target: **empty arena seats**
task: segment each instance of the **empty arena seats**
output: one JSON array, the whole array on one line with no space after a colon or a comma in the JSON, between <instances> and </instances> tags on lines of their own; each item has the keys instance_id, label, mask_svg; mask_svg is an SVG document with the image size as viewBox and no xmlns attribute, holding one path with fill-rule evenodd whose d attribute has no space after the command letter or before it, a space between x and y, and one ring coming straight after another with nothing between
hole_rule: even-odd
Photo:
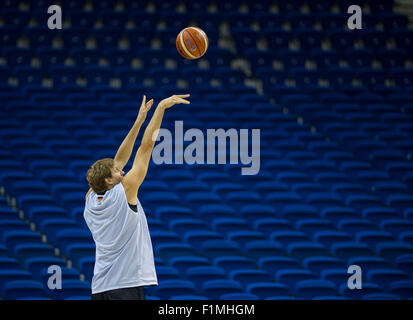
<instances>
[{"instance_id":1,"label":"empty arena seats","mask_svg":"<svg viewBox=\"0 0 413 320\"><path fill-rule=\"evenodd\" d=\"M46 298L47 294L42 283L37 281L29 280L17 280L13 281L8 281L3 287L2 291L2 295L5 299L12 300L24 298L28 299L27 298L36 300L36 298Z\"/></svg>"},{"instance_id":2,"label":"empty arena seats","mask_svg":"<svg viewBox=\"0 0 413 320\"><path fill-rule=\"evenodd\" d=\"M249 293L258 296L259 298L264 300L265 299L272 297L277 297L275 296L282 297L289 296L290 292L290 291L285 285L277 283L259 282L248 284L246 289L248 294Z\"/></svg>"},{"instance_id":3,"label":"empty arena seats","mask_svg":"<svg viewBox=\"0 0 413 320\"><path fill-rule=\"evenodd\" d=\"M154 250L159 286L147 288L147 299L235 299L239 300L274 299L412 299L413 254L412 75L413 32L405 14L395 12L393 0L364 1L370 12L363 12L363 29L351 33L339 12L346 12L349 1L246 1L242 4L226 1L178 3L174 0L123 1L120 6L113 0L89 1L87 9L81 1L66 1L62 4L65 20L62 29L54 34L42 23L47 20L45 1L4 1L0 6L0 153L0 299L89 299L96 246L83 218L84 197L89 187L85 178L86 170L99 158L113 157L137 114L137 102L143 94L158 102L169 94L191 93L191 107L175 108L165 116L162 127L173 130L174 121L182 121L185 127L204 132L211 128L260 129L260 171L254 176L241 176L241 166L228 162L233 151L226 149L227 164L194 163L151 163L146 179L139 191L139 198L146 214ZM196 24L209 36L209 48L200 60L184 60L175 50L176 36L181 29ZM65 291L47 290L47 268L50 264L62 267ZM361 266L363 282L362 290L350 290L347 285L349 265ZM186 138L181 142L173 140L171 145L186 147L192 142Z\"/></svg>"},{"instance_id":4,"label":"empty arena seats","mask_svg":"<svg viewBox=\"0 0 413 320\"><path fill-rule=\"evenodd\" d=\"M303 297L308 299L317 297L322 296L336 296L338 293L336 289L336 285L330 281L324 280L302 280L297 283L295 291L297 296Z\"/></svg>"},{"instance_id":5,"label":"empty arena seats","mask_svg":"<svg viewBox=\"0 0 413 320\"><path fill-rule=\"evenodd\" d=\"M188 279L192 281L198 289L202 287L205 282L210 280L225 279L227 278L226 273L224 269L218 267L206 266L199 266L195 267L192 267L186 270L186 274Z\"/></svg>"},{"instance_id":6,"label":"empty arena seats","mask_svg":"<svg viewBox=\"0 0 413 320\"><path fill-rule=\"evenodd\" d=\"M164 299L172 295L179 295L196 294L195 286L192 281L179 279L177 280L166 280L161 283L156 287L155 288L155 293L159 298Z\"/></svg>"}]
</instances>

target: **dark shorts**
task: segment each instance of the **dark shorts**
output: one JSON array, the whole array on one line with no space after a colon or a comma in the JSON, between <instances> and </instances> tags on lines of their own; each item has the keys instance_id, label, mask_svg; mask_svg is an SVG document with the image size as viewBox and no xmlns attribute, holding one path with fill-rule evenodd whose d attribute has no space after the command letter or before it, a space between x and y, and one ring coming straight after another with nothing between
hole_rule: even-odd
<instances>
[{"instance_id":1,"label":"dark shorts","mask_svg":"<svg viewBox=\"0 0 413 320\"><path fill-rule=\"evenodd\" d=\"M144 286L139 287L123 288L119 289L111 290L95 294L92 294L92 300L145 300Z\"/></svg>"}]
</instances>

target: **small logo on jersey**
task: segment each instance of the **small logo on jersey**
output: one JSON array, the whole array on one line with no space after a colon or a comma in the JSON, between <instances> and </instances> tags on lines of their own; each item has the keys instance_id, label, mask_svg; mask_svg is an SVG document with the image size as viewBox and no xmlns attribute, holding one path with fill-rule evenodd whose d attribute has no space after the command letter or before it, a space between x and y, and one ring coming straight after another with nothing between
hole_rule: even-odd
<instances>
[{"instance_id":1,"label":"small logo on jersey","mask_svg":"<svg viewBox=\"0 0 413 320\"><path fill-rule=\"evenodd\" d=\"M98 201L102 201L103 199L103 197L98 197L97 199Z\"/></svg>"}]
</instances>

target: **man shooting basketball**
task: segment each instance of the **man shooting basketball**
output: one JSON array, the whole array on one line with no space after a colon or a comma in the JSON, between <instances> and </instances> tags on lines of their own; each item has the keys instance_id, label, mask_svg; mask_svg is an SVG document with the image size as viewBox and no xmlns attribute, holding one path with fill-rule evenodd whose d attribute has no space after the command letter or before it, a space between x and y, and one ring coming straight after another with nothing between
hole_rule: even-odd
<instances>
[{"instance_id":1,"label":"man shooting basketball","mask_svg":"<svg viewBox=\"0 0 413 320\"><path fill-rule=\"evenodd\" d=\"M141 144L136 153L131 170L124 176L123 168L129 161L136 138L149 110L153 103L153 99L147 102L144 95L136 121L119 148L114 159L107 158L96 161L87 172L87 178L90 188L86 195L86 202L84 212L84 218L96 244L96 258L92 283L92 300L116 300L120 299L135 300L145 299L143 287L158 284L156 274L151 240L145 214L137 196L138 190L146 175L150 158L155 142L153 136L160 127L165 110L176 104L187 104L191 103L183 98L189 97L189 93L184 95L174 95L161 101L158 105L144 133Z\"/></svg>"}]
</instances>

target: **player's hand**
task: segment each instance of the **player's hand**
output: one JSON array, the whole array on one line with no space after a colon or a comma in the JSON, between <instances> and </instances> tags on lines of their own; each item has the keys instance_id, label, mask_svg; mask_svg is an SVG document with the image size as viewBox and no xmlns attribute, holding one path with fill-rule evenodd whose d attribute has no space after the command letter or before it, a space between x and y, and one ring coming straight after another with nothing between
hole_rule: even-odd
<instances>
[{"instance_id":1,"label":"player's hand","mask_svg":"<svg viewBox=\"0 0 413 320\"><path fill-rule=\"evenodd\" d=\"M171 107L176 104L188 104L191 102L183 98L185 98L190 97L190 94L185 94L183 95L174 95L161 101L158 106L158 107L162 108L167 109Z\"/></svg>"},{"instance_id":2,"label":"player's hand","mask_svg":"<svg viewBox=\"0 0 413 320\"><path fill-rule=\"evenodd\" d=\"M146 97L144 94L142 101L137 118L137 122L138 121L144 122L146 118L147 113L150 109L153 104L153 99L152 99L147 102L146 101Z\"/></svg>"}]
</instances>

